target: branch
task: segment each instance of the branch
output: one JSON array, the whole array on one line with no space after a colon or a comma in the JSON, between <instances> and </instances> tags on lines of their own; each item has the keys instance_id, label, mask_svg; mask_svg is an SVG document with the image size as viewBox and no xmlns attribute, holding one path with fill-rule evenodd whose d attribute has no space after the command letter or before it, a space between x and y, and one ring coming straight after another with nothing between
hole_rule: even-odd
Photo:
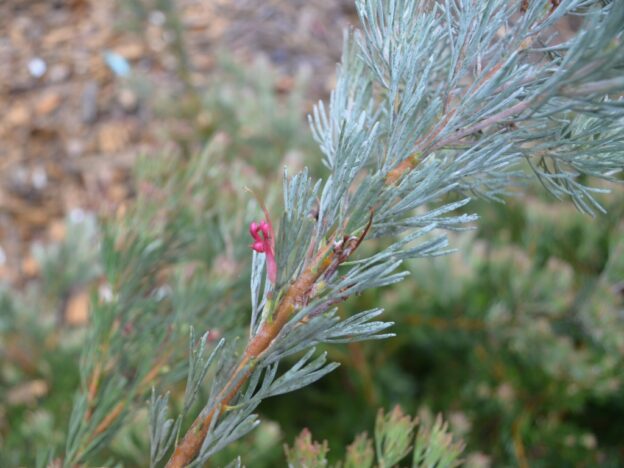
<instances>
[{"instance_id":1,"label":"branch","mask_svg":"<svg viewBox=\"0 0 624 468\"><path fill-rule=\"evenodd\" d=\"M296 306L310 291L319 277L324 273L334 260L333 243L329 241L326 246L317 253L314 261L288 289L275 311L274 320L267 320L246 347L242 359L219 395L213 408L205 415L200 414L193 423L176 449L167 464L167 468L180 468L190 463L197 455L213 421L217 412L221 414L226 411L229 404L237 395L242 386L247 382L257 359L267 351L278 334L292 316L296 310Z\"/></svg>"}]
</instances>

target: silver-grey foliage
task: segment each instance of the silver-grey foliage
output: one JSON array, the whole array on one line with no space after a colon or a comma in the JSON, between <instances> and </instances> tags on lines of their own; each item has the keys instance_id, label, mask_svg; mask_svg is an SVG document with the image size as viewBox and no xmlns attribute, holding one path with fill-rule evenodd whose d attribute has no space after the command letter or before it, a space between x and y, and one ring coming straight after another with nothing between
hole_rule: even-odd
<instances>
[{"instance_id":1,"label":"silver-grey foliage","mask_svg":"<svg viewBox=\"0 0 624 468\"><path fill-rule=\"evenodd\" d=\"M528 167L556 197L569 196L580 210L591 214L602 208L594 196L604 188L589 186L587 177L613 181L624 166L624 48L624 1L562 0L557 8L550 1L450 0L435 2L404 0L356 0L363 30L347 33L337 83L327 107L321 101L310 116L311 130L321 149L329 173L325 182L313 181L306 170L284 181L284 211L276 238L277 284L272 285L265 279L264 254L254 254L251 279L252 309L250 340L257 336L303 273L315 269L316 254L331 242L332 260L305 291L299 291L292 315L269 345L242 371L233 364L218 371L202 414L217 413L195 463L201 463L220 448L251 430L258 423L252 412L263 398L291 391L317 380L336 366L325 362L324 354L313 360L314 345L386 337L389 323L375 321L382 310L367 311L350 318L341 318L334 305L357 293L401 281L407 273L397 270L403 260L449 253L447 239L434 231L466 228L476 217L462 212L473 195L499 199L525 178ZM394 236L394 243L367 258L350 258L363 238ZM582 15L584 27L570 38L558 37L555 26L567 15ZM221 414L223 396L236 386L248 371L249 381ZM295 365L278 376L278 364L288 355L308 351ZM161 400L155 400L153 423L162 423ZM193 395L197 382L190 378Z\"/></svg>"}]
</instances>

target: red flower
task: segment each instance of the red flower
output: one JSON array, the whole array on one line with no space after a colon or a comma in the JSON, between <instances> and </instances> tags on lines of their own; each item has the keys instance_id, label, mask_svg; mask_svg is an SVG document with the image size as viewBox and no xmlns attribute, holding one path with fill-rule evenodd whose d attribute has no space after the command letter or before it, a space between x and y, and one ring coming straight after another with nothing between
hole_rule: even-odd
<instances>
[{"instance_id":1,"label":"red flower","mask_svg":"<svg viewBox=\"0 0 624 468\"><path fill-rule=\"evenodd\" d=\"M266 256L267 270L270 281L275 285L277 278L277 265L275 259L274 234L271 222L267 210L263 207L265 212L266 220L259 222L261 223L253 222L250 225L249 230L253 240L251 247L254 251L265 254Z\"/></svg>"}]
</instances>

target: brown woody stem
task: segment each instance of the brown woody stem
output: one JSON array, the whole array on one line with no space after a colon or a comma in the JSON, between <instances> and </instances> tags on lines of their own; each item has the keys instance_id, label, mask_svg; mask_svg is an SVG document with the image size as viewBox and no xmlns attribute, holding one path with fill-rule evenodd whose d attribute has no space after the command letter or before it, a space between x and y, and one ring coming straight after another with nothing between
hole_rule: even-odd
<instances>
[{"instance_id":1,"label":"brown woody stem","mask_svg":"<svg viewBox=\"0 0 624 468\"><path fill-rule=\"evenodd\" d=\"M311 289L318 279L332 263L334 255L331 241L317 253L314 261L288 289L275 311L273 320L267 320L248 344L241 360L233 374L217 398L217 402L207 414L198 416L176 448L168 463L166 468L180 468L188 464L196 457L218 410L221 414L227 407L250 377L253 367L253 362L265 352L296 310L296 306Z\"/></svg>"}]
</instances>

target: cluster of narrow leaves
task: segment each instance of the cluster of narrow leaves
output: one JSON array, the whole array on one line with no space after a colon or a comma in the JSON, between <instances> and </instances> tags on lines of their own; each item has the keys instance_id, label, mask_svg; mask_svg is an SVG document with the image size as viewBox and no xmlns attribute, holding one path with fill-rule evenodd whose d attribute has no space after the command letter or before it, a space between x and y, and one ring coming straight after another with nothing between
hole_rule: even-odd
<instances>
[{"instance_id":1,"label":"cluster of narrow leaves","mask_svg":"<svg viewBox=\"0 0 624 468\"><path fill-rule=\"evenodd\" d=\"M189 159L171 158L142 165L138 201L119 219L106 225L100 237L100 260L88 263L96 268L76 270L87 277L99 276L90 307L91 319L80 363L79 382L64 444L55 443L42 465L53 460L69 466L81 463L112 464L108 450L115 436L130 425L144 401L149 398L150 465L198 466L258 425L254 412L264 399L290 392L314 382L337 367L315 349L320 344L387 338L391 323L377 320L382 312L378 307L346 317L336 306L355 294L401 281L408 273L399 269L403 260L441 255L450 252L443 230L463 229L477 217L464 211L472 196L503 197L525 177L524 165L557 197L570 197L579 209L592 214L601 209L593 179L615 180L624 163L624 107L620 96L624 90L624 3L581 0L546 1L454 0L435 2L400 0L358 0L356 4L363 30L347 34L337 84L327 107L320 102L310 117L313 135L320 146L328 173L324 180L314 180L306 170L284 179L283 215L264 220L275 240L276 274L267 275L267 254L250 252L245 234L251 205L241 211L244 181L229 174L245 172L222 161L213 151L228 138L216 135L207 151ZM390 466L405 459L412 444L414 466L452 466L459 452L440 422L413 440L414 421L395 410L377 421L374 453L368 438L360 437L348 451L346 464ZM238 319L248 310L241 284L251 279L251 318L248 341L234 339L243 335ZM569 14L583 18L582 29L569 38L555 36L557 24ZM327 449L306 439L301 444L310 448L307 461L323 463ZM380 238L381 250L363 255L360 245L372 238ZM175 391L186 382L184 396L171 398ZM294 447L287 454L294 465L297 451ZM506 320L492 311L492 320ZM617 338L610 346L619 350Z\"/></svg>"},{"instance_id":2,"label":"cluster of narrow leaves","mask_svg":"<svg viewBox=\"0 0 624 468\"><path fill-rule=\"evenodd\" d=\"M397 336L390 340L329 348L331 358L340 361L341 367L313 386L262 406L265 419L279 422L286 434L296 434L304 424L317 436L327 439L334 450L346 444L361 427L357 422L373 420L376 407L400 402L406 411L420 413L423 406L442 412L455 433L466 442L465 466L535 466L587 465L618 466L621 462L621 420L624 415L624 396L620 390L624 382L620 364L624 356L624 193L620 191L600 198L609 214L590 221L570 204L561 204L534 182L526 195L499 205L483 201L474 205L481 218L477 229L450 236L460 253L406 264L411 278L396 287L367 292L344 305L346 314L384 303L387 317L396 322ZM330 460L337 454L332 450Z\"/></svg>"},{"instance_id":3,"label":"cluster of narrow leaves","mask_svg":"<svg viewBox=\"0 0 624 468\"><path fill-rule=\"evenodd\" d=\"M300 138L301 126L292 115L297 96L283 106L272 91L276 77L266 73L249 73L249 78L233 64L221 64L214 77L214 86L197 95L198 102L219 124L196 130L209 140L202 151L158 153L139 159L132 182L136 199L120 207L116 215L99 223L93 215L76 210L69 215L64 242L47 246L35 246L33 254L41 268L41 276L22 291L0 285L0 352L4 358L0 367L0 466L44 466L49 463L109 465L116 459L143 466L149 463L148 412L144 409L154 385L172 392L167 402L183 413L206 396L206 389L196 384L207 376L201 366L223 337L231 337L225 367L233 360L237 347L235 337L244 335L243 322L248 313L249 252L246 225L252 218L252 208L244 187L266 185L268 178L260 175L287 152L296 151L311 138ZM160 428L150 436L155 441L164 433L175 436L181 426ZM155 410L150 421L162 421L167 415ZM162 446L153 446L152 458L162 457ZM168 108L180 117L179 103ZM256 158L262 164L250 165Z\"/></svg>"},{"instance_id":4,"label":"cluster of narrow leaves","mask_svg":"<svg viewBox=\"0 0 624 468\"><path fill-rule=\"evenodd\" d=\"M149 425L150 465L199 465L259 424L254 412L264 399L300 389L337 368L314 349L319 345L388 337L389 322L378 321L382 309L375 308L346 317L336 306L348 297L402 280L407 272L398 270L403 259L448 253L447 240L435 230L461 228L477 218L462 212L472 195L499 198L522 176L523 162L556 197L570 196L579 209L590 213L601 209L596 194L605 189L587 184L595 177L613 181L624 164L623 107L619 96L624 89L623 3L578 0L513 2L502 0L429 2L358 0L357 4L363 30L347 35L337 85L327 109L320 103L310 120L329 172L325 181L314 181L306 170L284 180L284 214L275 217L276 278L266 278L266 255L253 253L250 270L245 266L250 254L244 226L251 216L240 210L243 182L227 175L238 172L214 154L217 137L207 151L184 161L177 157L143 165L138 204L100 234L100 260L91 252L65 270L58 266L91 242L77 235L59 249L39 253L50 295L67 293L68 284L99 280L91 301L91 319L87 338L61 333L67 355L75 359L77 343L84 345L79 376L65 372L78 386L68 430L63 436L37 414L25 422L28 438L53 449L41 462L111 464L120 458L110 449L115 435L132 425L144 400L149 399L148 417L139 424ZM512 406L500 419L509 418L516 452L522 454L521 432L532 430L527 413L552 420L571 416L585 402L613 397L620 380L617 356L621 353L619 309L601 305L617 295L600 281L577 297L573 321L558 307L564 294L557 268L518 277L516 268L504 267L500 277L514 279L510 293L531 301L512 305L525 314L518 319L502 302L484 310L483 333L473 351L479 360L484 349L492 362L468 390L484 400L486 420L492 405ZM440 421L414 438L414 421L396 410L378 419L374 443L362 435L348 449L344 466L390 466L410 457L414 466L452 466L460 452ZM1 296L3 338L29 329L28 342L44 341L37 315L14 312L28 308ZM286 452L291 465L326 464L327 445L313 443L308 434ZM559 21L570 13L583 17L585 26L571 38L552 38ZM522 378L528 369L539 369L537 379L512 379L492 391L501 358ZM443 284L439 297L452 297L447 281L430 284L436 265L423 262L424 270L411 268L430 293ZM251 271L251 319L248 343L233 337L243 335L238 318L247 312L247 294L241 290ZM361 242L382 237L380 252L362 256ZM621 265L614 259L604 275L618 274ZM437 323L445 317L424 315L416 319ZM521 395L517 403L509 403L509 387ZM461 317L460 324L472 324L471 317ZM542 403L532 401L537 387ZM549 427L533 434L549 436ZM16 456L0 459L15 465Z\"/></svg>"},{"instance_id":5,"label":"cluster of narrow leaves","mask_svg":"<svg viewBox=\"0 0 624 468\"><path fill-rule=\"evenodd\" d=\"M254 254L252 273L252 321L250 337L239 360L212 382L210 396L188 431L175 446L168 467L205 462L223 442L236 439L255 427L252 412L263 398L298 389L329 373L335 366L313 356L315 344L386 337L389 323L374 321L376 310L341 319L335 305L358 293L401 281L407 273L396 271L403 260L448 254L446 237L433 232L442 229L461 229L476 216L461 213L473 194L499 198L524 177L521 164L525 162L555 196L569 195L580 210L590 213L602 208L593 195L600 190L585 184L585 176L613 180L624 165L623 106L618 96L624 89L621 73L624 63L624 3L581 0L564 0L554 7L550 1L526 2L450 0L443 2L361 0L356 2L363 30L346 36L342 61L328 110L321 102L309 119L329 173L325 181L313 181L306 170L284 181L284 212L275 238L276 275L264 276L264 263L274 262L268 255ZM569 13L584 17L584 27L570 38L553 38L557 23ZM356 252L365 239L392 236L390 244L377 253L358 259ZM301 351L308 351L294 366L277 377L279 361Z\"/></svg>"},{"instance_id":6,"label":"cluster of narrow leaves","mask_svg":"<svg viewBox=\"0 0 624 468\"><path fill-rule=\"evenodd\" d=\"M186 354L180 346L188 337L191 323L204 330L213 330L212 335L205 335L202 343L209 339L216 345L219 335L231 333L238 326L236 310L243 304L236 296L225 298L224 291L237 291L244 279L232 273L228 275L213 270L220 262L233 264L244 249L231 253L231 257L219 256L225 247L224 238L218 234L230 229L223 221L222 206L216 206L209 192L219 190L214 178L219 172L200 171L197 167L206 167L208 160L216 161L217 144L212 144L200 157L191 159L184 168L179 158L172 156L162 158L160 166L149 166L140 178L138 199L125 217L106 224L101 240L101 263L103 272L98 293L93 295L90 306L91 322L81 362L81 388L72 411L63 460L67 465L86 459L99 449L110 444L113 437L133 413L156 379L163 385L170 385L195 371L179 364ZM169 165L175 165L175 171L169 172Z\"/></svg>"},{"instance_id":7,"label":"cluster of narrow leaves","mask_svg":"<svg viewBox=\"0 0 624 468\"><path fill-rule=\"evenodd\" d=\"M206 105L212 117L221 118L219 127L204 129L210 138L204 149L188 155L172 152L141 159L137 166L136 199L117 218L108 221L101 237L99 264L102 270L99 291L91 297L91 320L80 367L81 386L74 404L62 459L66 466L87 461L102 463L120 432L135 438L138 425L150 425L151 450L139 463L155 463L165 456L170 446L179 436L187 413L196 411L197 400L206 398L205 378L217 379L226 375L238 349L236 337L243 335L241 319L247 311L245 289L249 279L249 261L246 225L251 218L251 206L247 199L246 186L259 186L262 167L252 166L243 158L231 158L232 154L253 152L263 164L275 163L279 153L294 149L296 128L292 125L292 101L285 110L270 93L273 77L266 76L258 83L238 78L236 91L227 84L220 84L198 98L198 105ZM176 390L185 380L187 385L183 397L156 396L154 387ZM251 127L261 110L258 103L271 108L271 118L263 120L265 126ZM218 450L228 443L228 425L215 435ZM178 405L179 414L174 423L168 419L168 403ZM139 412L147 399L150 403L149 419L142 421ZM279 147L255 146L260 136L272 141ZM257 96L242 106L240 94ZM232 63L225 76L241 74ZM60 452L50 450L49 460ZM243 173L244 177L229 177L234 173ZM267 135L266 127L277 133ZM245 137L237 137L245 127ZM222 337L232 338L225 344Z\"/></svg>"},{"instance_id":8,"label":"cluster of narrow leaves","mask_svg":"<svg viewBox=\"0 0 624 468\"><path fill-rule=\"evenodd\" d=\"M442 419L438 416L432 424L422 423L417 419L404 414L400 407L396 406L390 413L386 414L380 409L376 419L374 434L374 443L365 432L357 436L352 444L347 447L344 460L331 465L337 468L389 468L405 462L409 457L411 466L415 468L426 467L451 468L459 465L463 444L453 439ZM313 441L311 434L306 428L298 437L292 447L285 448L288 466L292 468L317 468L330 466L326 456L329 450L327 442L320 443Z\"/></svg>"}]
</instances>

